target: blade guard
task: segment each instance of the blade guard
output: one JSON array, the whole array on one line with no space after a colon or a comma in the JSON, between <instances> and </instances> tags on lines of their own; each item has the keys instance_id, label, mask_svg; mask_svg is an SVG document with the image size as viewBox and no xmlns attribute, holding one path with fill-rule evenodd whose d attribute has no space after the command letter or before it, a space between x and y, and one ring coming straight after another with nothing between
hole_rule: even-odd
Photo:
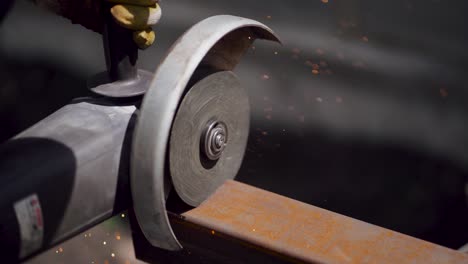
<instances>
[{"instance_id":1,"label":"blade guard","mask_svg":"<svg viewBox=\"0 0 468 264\"><path fill-rule=\"evenodd\" d=\"M156 71L154 78L143 100L134 135L131 162L131 189L135 214L139 225L146 238L153 246L174 251L182 249L170 225L166 210L166 195L170 185L170 179L166 179L166 154L172 123L178 107L188 84L196 70L201 66L210 68L215 71L228 70L233 70L255 39L263 39L280 42L278 38L270 28L256 21L244 18L227 15L219 15L204 20L196 24L180 37L172 47Z\"/></svg>"}]
</instances>

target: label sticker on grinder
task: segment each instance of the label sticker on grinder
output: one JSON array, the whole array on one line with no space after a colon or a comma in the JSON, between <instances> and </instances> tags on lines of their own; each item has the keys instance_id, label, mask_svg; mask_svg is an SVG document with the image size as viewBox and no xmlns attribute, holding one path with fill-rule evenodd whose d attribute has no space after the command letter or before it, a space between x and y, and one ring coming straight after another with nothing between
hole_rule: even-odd
<instances>
[{"instance_id":1,"label":"label sticker on grinder","mask_svg":"<svg viewBox=\"0 0 468 264\"><path fill-rule=\"evenodd\" d=\"M39 200L37 194L33 194L15 203L14 204L14 208L19 225L20 230L21 244L19 256L20 258L24 258L37 250L41 248L43 240L43 221L42 212Z\"/></svg>"}]
</instances>

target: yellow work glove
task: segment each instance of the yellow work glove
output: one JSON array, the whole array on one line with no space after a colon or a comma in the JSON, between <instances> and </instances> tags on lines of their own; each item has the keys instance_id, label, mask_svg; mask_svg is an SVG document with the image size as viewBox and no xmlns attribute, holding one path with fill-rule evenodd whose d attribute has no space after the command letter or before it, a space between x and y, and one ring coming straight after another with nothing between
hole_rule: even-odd
<instances>
[{"instance_id":1,"label":"yellow work glove","mask_svg":"<svg viewBox=\"0 0 468 264\"><path fill-rule=\"evenodd\" d=\"M155 39L155 34L151 27L159 22L161 15L161 9L158 4L159 0L105 0L107 2L112 4L110 10L103 10L106 12L110 12L117 23L121 26L133 31L133 38L135 42L140 49L144 49L152 45ZM34 0L38 5L43 6L52 11L69 19L74 23L80 24L89 29L101 33L103 29L104 21L101 10L104 0L35 0Z\"/></svg>"},{"instance_id":2,"label":"yellow work glove","mask_svg":"<svg viewBox=\"0 0 468 264\"><path fill-rule=\"evenodd\" d=\"M159 21L161 17L161 9L156 0L107 0L107 1L115 4L110 11L115 20L120 26L133 30L133 38L135 42L140 49L145 49L153 44L155 38L155 34L151 27Z\"/></svg>"}]
</instances>

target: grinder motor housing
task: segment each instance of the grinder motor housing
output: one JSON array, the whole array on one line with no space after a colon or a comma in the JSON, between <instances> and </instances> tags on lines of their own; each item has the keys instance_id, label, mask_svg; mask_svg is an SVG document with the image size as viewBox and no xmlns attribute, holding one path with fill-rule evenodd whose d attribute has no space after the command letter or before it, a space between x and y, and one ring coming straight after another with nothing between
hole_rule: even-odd
<instances>
[{"instance_id":1,"label":"grinder motor housing","mask_svg":"<svg viewBox=\"0 0 468 264\"><path fill-rule=\"evenodd\" d=\"M109 22L103 35L108 71L92 79L90 86L97 96L76 99L41 121L0 146L0 172L2 183L0 187L0 208L3 213L0 219L0 246L3 257L13 262L27 259L129 208L134 210L138 225L147 241L153 246L168 250L178 250L182 248L170 226L166 211L166 200L171 181L168 177L167 154L172 125L183 98L194 84L213 75L226 73L235 79L235 75L231 72L256 38L278 41L273 31L261 23L248 19L225 15L220 15L203 20L184 33L171 49L154 74L136 68L137 49L126 42L115 44L118 35L129 33ZM229 168L233 178L237 172L236 168ZM221 167L218 174L226 171L228 167ZM248 133L248 127L244 127L242 133Z\"/></svg>"}]
</instances>

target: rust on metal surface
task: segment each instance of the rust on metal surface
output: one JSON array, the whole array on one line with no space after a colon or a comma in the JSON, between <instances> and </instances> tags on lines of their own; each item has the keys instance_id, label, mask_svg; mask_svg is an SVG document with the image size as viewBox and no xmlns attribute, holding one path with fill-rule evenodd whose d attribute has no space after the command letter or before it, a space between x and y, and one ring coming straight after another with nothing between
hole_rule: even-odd
<instances>
[{"instance_id":1,"label":"rust on metal surface","mask_svg":"<svg viewBox=\"0 0 468 264\"><path fill-rule=\"evenodd\" d=\"M288 198L235 181L228 181L207 200L198 207L183 214L183 220L212 231L212 235L222 233L250 244L267 250L275 254L279 254L307 263L425 263L468 263L468 255L437 245L354 219Z\"/></svg>"}]
</instances>

